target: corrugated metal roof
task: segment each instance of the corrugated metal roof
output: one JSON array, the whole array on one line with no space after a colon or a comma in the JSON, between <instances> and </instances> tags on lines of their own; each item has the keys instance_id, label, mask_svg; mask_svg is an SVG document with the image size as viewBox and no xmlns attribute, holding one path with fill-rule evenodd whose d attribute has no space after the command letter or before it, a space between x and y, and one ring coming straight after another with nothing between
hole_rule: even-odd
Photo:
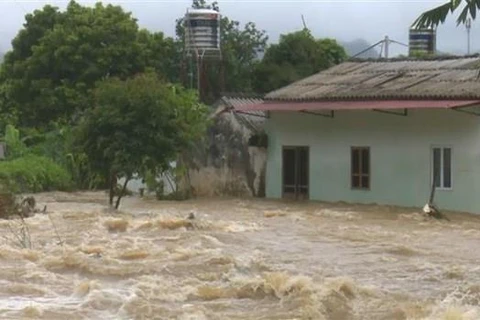
<instances>
[{"instance_id":1,"label":"corrugated metal roof","mask_svg":"<svg viewBox=\"0 0 480 320\"><path fill-rule=\"evenodd\" d=\"M238 121L242 124L248 128L253 131L261 131L264 126L266 115L264 111L250 109L247 114L245 110L244 110L247 106L256 105L263 103L263 99L257 97L241 96L223 96L217 104L219 108L216 114L220 114L224 112L233 112Z\"/></svg>"},{"instance_id":2,"label":"corrugated metal roof","mask_svg":"<svg viewBox=\"0 0 480 320\"><path fill-rule=\"evenodd\" d=\"M407 60L385 61L348 61L279 89L266 95L265 100L293 100L308 101L343 100L442 100L475 100L480 99L480 57L453 58L444 58L436 60Z\"/></svg>"}]
</instances>

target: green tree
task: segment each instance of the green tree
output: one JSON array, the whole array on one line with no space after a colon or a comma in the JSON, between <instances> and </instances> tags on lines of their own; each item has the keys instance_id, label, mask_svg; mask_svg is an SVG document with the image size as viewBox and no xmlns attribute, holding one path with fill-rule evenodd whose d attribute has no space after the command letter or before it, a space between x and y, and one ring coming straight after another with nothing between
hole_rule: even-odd
<instances>
[{"instance_id":1,"label":"green tree","mask_svg":"<svg viewBox=\"0 0 480 320\"><path fill-rule=\"evenodd\" d=\"M268 37L264 31L258 29L254 22L248 22L242 27L239 21L232 20L225 16L222 16L220 25L221 41L221 46L223 61L219 62L217 61L206 63L206 81L208 85L204 94L205 100L211 102L220 96L223 90L230 92L250 92L254 91L253 83L252 81L259 52L263 52L267 45ZM205 8L220 11L219 7L217 2L208 3L204 0L193 0L192 4L192 8L197 9ZM177 41L183 44L185 32L183 18L177 20L177 27L176 29ZM194 80L196 78L196 67L192 67ZM223 63L223 68L224 74L221 73L220 63ZM224 88L222 88L221 80L224 76Z\"/></svg>"},{"instance_id":2,"label":"green tree","mask_svg":"<svg viewBox=\"0 0 480 320\"><path fill-rule=\"evenodd\" d=\"M457 25L461 24L466 22L469 17L470 17L474 20L476 17L477 12L480 8L480 0L451 0L446 3L423 13L417 18L413 25L414 27L419 28L423 28L434 27L444 22L449 15L454 12L461 9L461 11L457 18Z\"/></svg>"},{"instance_id":3,"label":"green tree","mask_svg":"<svg viewBox=\"0 0 480 320\"><path fill-rule=\"evenodd\" d=\"M20 137L20 133L18 129L11 125L7 125L5 129L5 134L4 138L7 150L7 157L9 160L21 157L27 154L27 148L26 146Z\"/></svg>"},{"instance_id":4,"label":"green tree","mask_svg":"<svg viewBox=\"0 0 480 320\"><path fill-rule=\"evenodd\" d=\"M140 56L140 61L144 64L141 66L145 69L149 68L154 70L161 77L172 83L179 83L180 81L181 56L182 44L170 37L166 37L162 32L151 32L142 28L137 35L137 41L139 46Z\"/></svg>"},{"instance_id":5,"label":"green tree","mask_svg":"<svg viewBox=\"0 0 480 320\"><path fill-rule=\"evenodd\" d=\"M9 124L16 125L18 121L17 114L17 110L13 108L13 105L10 100L7 96L7 87L4 83L0 82L0 128L5 128ZM0 69L1 71L1 66Z\"/></svg>"},{"instance_id":6,"label":"green tree","mask_svg":"<svg viewBox=\"0 0 480 320\"><path fill-rule=\"evenodd\" d=\"M165 39L161 33L151 34L138 28L137 21L120 7L98 3L93 7L87 7L71 1L63 13L56 8L48 6L27 15L24 27L12 42L13 49L7 53L0 71L0 82L2 82L7 100L1 107L3 114L16 110L20 127L46 127L52 122L72 123L76 121L84 111L92 105L90 92L95 86L96 82L104 78L113 77L126 78L150 68L158 68L158 72L174 74L169 68L169 60L172 55L172 39Z\"/></svg>"},{"instance_id":7,"label":"green tree","mask_svg":"<svg viewBox=\"0 0 480 320\"><path fill-rule=\"evenodd\" d=\"M203 135L206 128L207 111L206 107L198 103L197 96L193 92L162 82L155 74L144 74L123 81L117 78L112 78L102 81L95 91L94 99L95 107L88 112L78 128L76 145L84 151L88 157L92 171L102 175L108 177L110 193L110 205L114 203L114 192L118 179L125 178L125 183L115 203L117 209L125 192L128 182L136 173L144 179L148 172L157 175L167 169L170 163L181 151Z\"/></svg>"},{"instance_id":8,"label":"green tree","mask_svg":"<svg viewBox=\"0 0 480 320\"><path fill-rule=\"evenodd\" d=\"M17 105L14 100L11 92L22 85L22 77L24 73L20 70L26 70L26 61L32 54L33 47L37 46L40 40L47 32L51 30L56 23L60 21L61 15L57 8L47 5L41 10L35 10L33 14L27 14L25 17L24 29L20 30L16 37L12 41L12 50L2 56L1 60L2 64L0 67L0 127L3 128L8 124L16 124L18 111L15 107ZM10 79L7 84L6 79Z\"/></svg>"},{"instance_id":9,"label":"green tree","mask_svg":"<svg viewBox=\"0 0 480 320\"><path fill-rule=\"evenodd\" d=\"M297 80L301 79L337 64L345 60L347 56L343 47L332 39L315 39L307 29L287 34L281 36L278 44L274 44L268 47L263 58L261 63L256 68L254 83L258 92L265 93L289 84Z\"/></svg>"}]
</instances>

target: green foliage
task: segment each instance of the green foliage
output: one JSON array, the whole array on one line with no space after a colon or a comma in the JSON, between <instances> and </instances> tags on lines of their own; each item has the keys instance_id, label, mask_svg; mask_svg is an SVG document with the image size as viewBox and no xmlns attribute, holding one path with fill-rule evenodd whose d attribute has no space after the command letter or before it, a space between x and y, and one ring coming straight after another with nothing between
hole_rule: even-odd
<instances>
[{"instance_id":1,"label":"green foliage","mask_svg":"<svg viewBox=\"0 0 480 320\"><path fill-rule=\"evenodd\" d=\"M43 9L27 15L25 26L13 41L13 50L7 53L0 72L0 82L8 99L0 106L4 114L15 109L21 127L46 127L52 122L73 123L92 105L91 92L99 80L110 77L126 78L152 67L158 69L159 73L175 74L171 69L170 58L174 58L173 39L165 39L161 33L150 34L146 31L139 31L137 21L120 7L98 3L93 7L83 6L71 1L64 12L47 5Z\"/></svg>"},{"instance_id":2,"label":"green foliage","mask_svg":"<svg viewBox=\"0 0 480 320\"><path fill-rule=\"evenodd\" d=\"M7 161L0 162L0 184L8 187L9 190L16 193L49 191L56 190L69 190L71 187L71 178L67 171L48 158L32 155L27 156Z\"/></svg>"},{"instance_id":3,"label":"green foliage","mask_svg":"<svg viewBox=\"0 0 480 320\"><path fill-rule=\"evenodd\" d=\"M77 144L88 156L90 168L96 173L110 177L110 188L121 178L131 179L137 172L142 179L147 171L155 176L167 169L170 161L174 160L178 153L204 134L206 127L207 108L199 103L195 94L182 88L168 85L160 80L153 74L145 74L123 81L117 78L111 78L100 83L95 93L95 107L86 116L76 137Z\"/></svg>"},{"instance_id":4,"label":"green foliage","mask_svg":"<svg viewBox=\"0 0 480 320\"><path fill-rule=\"evenodd\" d=\"M17 115L17 111L13 108L11 102L10 104L10 99L7 98L7 86L0 81L0 128L5 128L9 124L16 125L18 121ZM0 64L0 76L2 68Z\"/></svg>"},{"instance_id":5,"label":"green foliage","mask_svg":"<svg viewBox=\"0 0 480 320\"><path fill-rule=\"evenodd\" d=\"M83 190L89 190L101 188L106 186L105 182L106 180L105 175L99 174L92 171L89 164L88 156L83 152L74 152L66 154L66 167L69 173L72 177L73 182L76 188Z\"/></svg>"},{"instance_id":6,"label":"green foliage","mask_svg":"<svg viewBox=\"0 0 480 320\"><path fill-rule=\"evenodd\" d=\"M66 156L68 152L68 140L71 139L71 128L67 126L53 125L48 131L44 132L34 129L23 129L25 137L24 140L29 147L31 153L41 156L44 156L63 166L67 164Z\"/></svg>"},{"instance_id":7,"label":"green foliage","mask_svg":"<svg viewBox=\"0 0 480 320\"><path fill-rule=\"evenodd\" d=\"M155 174L149 171L146 171L143 176L144 181L146 185L148 193L149 192L154 192L158 194L163 194L164 190L164 188L163 181L158 181L158 180Z\"/></svg>"},{"instance_id":8,"label":"green foliage","mask_svg":"<svg viewBox=\"0 0 480 320\"><path fill-rule=\"evenodd\" d=\"M458 10L461 4L465 4L464 5L457 19L457 25L466 23L468 18L475 20L477 11L480 9L480 0L451 0L446 3L435 8L427 11L423 13L417 18L413 24L413 28L426 28L435 27L445 22L446 18L452 13Z\"/></svg>"},{"instance_id":9,"label":"green foliage","mask_svg":"<svg viewBox=\"0 0 480 320\"><path fill-rule=\"evenodd\" d=\"M41 157L48 158L66 170L73 179L73 185L77 188L82 190L105 186L104 178L93 173L90 170L87 156L81 150L77 150L73 144L73 139L74 131L71 127L56 125L52 126L48 131L44 132L31 128L22 129L22 139L19 130L9 124L6 128L5 141L7 145L7 160L15 159L27 155L35 155Z\"/></svg>"},{"instance_id":10,"label":"green foliage","mask_svg":"<svg viewBox=\"0 0 480 320\"><path fill-rule=\"evenodd\" d=\"M152 33L142 28L137 34L137 40L140 50L140 61L142 61L142 66L145 71L148 67L149 68L155 71L159 77L163 78L172 83L180 83L180 71L182 57L181 52L183 44L169 37L167 37L161 32L156 32Z\"/></svg>"},{"instance_id":11,"label":"green foliage","mask_svg":"<svg viewBox=\"0 0 480 320\"><path fill-rule=\"evenodd\" d=\"M20 138L20 134L18 129L11 125L7 125L5 131L5 137L4 137L7 149L7 158L12 159L20 157L27 153L27 148L23 142Z\"/></svg>"},{"instance_id":12,"label":"green foliage","mask_svg":"<svg viewBox=\"0 0 480 320\"><path fill-rule=\"evenodd\" d=\"M430 58L435 56L435 54L434 54L419 50L414 50L409 53L409 57L417 58L421 59Z\"/></svg>"},{"instance_id":13,"label":"green foliage","mask_svg":"<svg viewBox=\"0 0 480 320\"><path fill-rule=\"evenodd\" d=\"M261 63L257 66L255 76L254 84L258 92L263 93L279 88L340 63L345 60L347 56L343 47L338 44L335 40L329 39L315 39L307 29L281 36L278 44L274 44L268 47Z\"/></svg>"}]
</instances>

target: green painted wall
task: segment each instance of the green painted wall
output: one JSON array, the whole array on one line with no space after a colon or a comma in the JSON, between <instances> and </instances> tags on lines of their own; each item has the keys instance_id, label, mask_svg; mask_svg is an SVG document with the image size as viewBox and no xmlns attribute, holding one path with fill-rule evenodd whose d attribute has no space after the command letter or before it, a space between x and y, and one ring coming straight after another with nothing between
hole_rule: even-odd
<instances>
[{"instance_id":1,"label":"green painted wall","mask_svg":"<svg viewBox=\"0 0 480 320\"><path fill-rule=\"evenodd\" d=\"M452 147L452 174L453 186L452 190L437 190L435 200L439 207L445 209L480 213L480 117L450 110L410 110L408 116L404 117L369 111L346 111L336 112L333 119L308 114L285 112L272 112L267 122L269 141L266 182L267 186L267 197L280 198L282 194L281 186L282 180L282 146L310 146L310 199L326 201L343 201L361 203L372 203L422 207L428 200L431 184L431 148L435 145ZM350 189L350 150L351 146L369 146L371 163L371 188L367 191Z\"/></svg>"}]
</instances>

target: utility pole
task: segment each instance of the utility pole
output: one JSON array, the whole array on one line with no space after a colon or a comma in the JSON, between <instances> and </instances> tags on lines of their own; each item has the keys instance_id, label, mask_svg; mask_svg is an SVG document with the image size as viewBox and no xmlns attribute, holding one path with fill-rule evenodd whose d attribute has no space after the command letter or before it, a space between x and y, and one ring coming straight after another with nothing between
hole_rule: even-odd
<instances>
[{"instance_id":1,"label":"utility pole","mask_svg":"<svg viewBox=\"0 0 480 320\"><path fill-rule=\"evenodd\" d=\"M389 43L390 41L388 36L385 36L384 45L385 54L385 58L388 59L389 55Z\"/></svg>"},{"instance_id":2,"label":"utility pole","mask_svg":"<svg viewBox=\"0 0 480 320\"><path fill-rule=\"evenodd\" d=\"M465 23L467 31L467 54L470 55L470 38L471 24L471 20L472 19L468 18Z\"/></svg>"}]
</instances>

